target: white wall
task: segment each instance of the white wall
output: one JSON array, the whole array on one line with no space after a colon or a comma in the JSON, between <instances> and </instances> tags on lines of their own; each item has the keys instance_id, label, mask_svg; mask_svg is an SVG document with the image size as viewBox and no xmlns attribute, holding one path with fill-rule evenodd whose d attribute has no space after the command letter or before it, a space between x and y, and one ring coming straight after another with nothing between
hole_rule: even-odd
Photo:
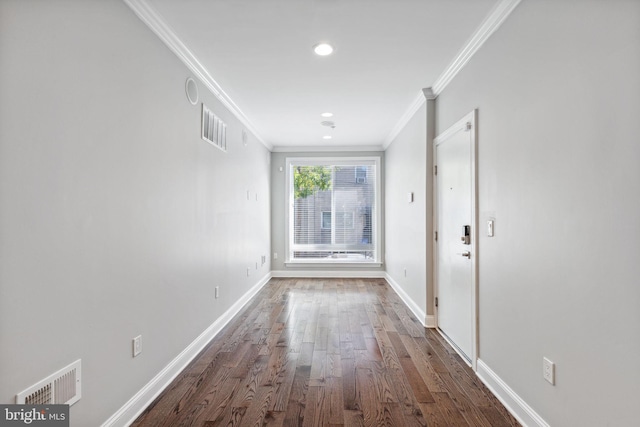
<instances>
[{"instance_id":1,"label":"white wall","mask_svg":"<svg viewBox=\"0 0 640 427\"><path fill-rule=\"evenodd\" d=\"M419 311L420 322L425 322L427 313L433 315L432 286L428 291L427 286L431 284L431 250L426 251L431 244L431 197L432 189L427 184L428 161L432 157L427 142L427 103L424 103L416 112L385 152L386 164L385 185L387 190L385 199L386 215L386 271L393 284L401 288ZM408 203L408 193L413 193L413 203Z\"/></svg>"},{"instance_id":2,"label":"white wall","mask_svg":"<svg viewBox=\"0 0 640 427\"><path fill-rule=\"evenodd\" d=\"M640 147L638 143L640 106L640 2L621 0L605 1L525 0L437 99L439 133L477 106L479 112L478 167L480 230L479 249L480 359L552 426L617 426L637 424L637 400L640 395L640 371L637 360L640 349L640 269L638 243L640 239ZM554 387L542 379L542 356L556 362L557 383ZM482 226L490 216L496 218L495 238L487 238Z\"/></svg>"},{"instance_id":3,"label":"white wall","mask_svg":"<svg viewBox=\"0 0 640 427\"><path fill-rule=\"evenodd\" d=\"M384 273L384 265L377 267L373 266L355 267L344 264L336 264L313 267L306 267L286 266L285 242L286 238L286 158L291 157L380 157L381 186L381 200L384 201L385 195L385 167L384 152L340 152L328 151L324 152L271 152L271 233L272 239L271 254L272 258L271 263L274 276L298 275L315 276L329 275L334 278L337 272L339 276L352 276L357 277L369 276L382 277ZM385 219L384 202L381 202L382 216L380 235L382 252L381 256L384 261L385 255L384 225ZM274 253L278 253L278 259L273 259ZM284 168L282 173L280 167Z\"/></svg>"},{"instance_id":4,"label":"white wall","mask_svg":"<svg viewBox=\"0 0 640 427\"><path fill-rule=\"evenodd\" d=\"M192 106L185 97L184 84L190 73L121 0L0 1L0 293L0 403L14 403L15 394L76 359L83 359L83 398L71 408L71 426L98 426L117 410L270 270L269 263L255 270L255 262L270 251L269 152L251 134L246 148L241 141L242 125L199 83L201 97L228 125L228 154L200 140L200 105ZM131 356L131 338L143 335L143 353L134 360ZM220 299L214 300L214 286L220 286ZM254 199L247 201L247 189ZM246 267L253 267L247 278Z\"/></svg>"}]
</instances>

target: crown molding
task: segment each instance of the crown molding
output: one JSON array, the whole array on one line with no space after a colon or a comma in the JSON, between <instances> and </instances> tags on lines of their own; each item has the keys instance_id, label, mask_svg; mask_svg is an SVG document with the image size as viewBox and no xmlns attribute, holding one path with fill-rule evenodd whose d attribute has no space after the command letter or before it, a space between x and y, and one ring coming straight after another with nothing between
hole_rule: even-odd
<instances>
[{"instance_id":1,"label":"crown molding","mask_svg":"<svg viewBox=\"0 0 640 427\"><path fill-rule=\"evenodd\" d=\"M382 146L385 151L396 138L415 114L418 110L426 101L425 95L422 90L421 90L415 98L413 102L400 118L394 127L384 140Z\"/></svg>"},{"instance_id":2,"label":"crown molding","mask_svg":"<svg viewBox=\"0 0 640 427\"><path fill-rule=\"evenodd\" d=\"M436 97L431 87L427 88L423 88L422 91L424 96L426 100L434 100Z\"/></svg>"},{"instance_id":3,"label":"crown molding","mask_svg":"<svg viewBox=\"0 0 640 427\"><path fill-rule=\"evenodd\" d=\"M292 146L280 145L274 147L272 151L275 152L290 152L294 153L303 152L379 152L385 149L381 146L366 145L346 146Z\"/></svg>"},{"instance_id":4,"label":"crown molding","mask_svg":"<svg viewBox=\"0 0 640 427\"><path fill-rule=\"evenodd\" d=\"M383 149L386 150L405 127L409 121L426 100L432 100L436 98L470 60L485 42L500 26L522 0L502 0L496 4L490 13L480 26L459 52L455 58L441 74L431 88L425 88L421 92L414 100L385 139L383 143Z\"/></svg>"},{"instance_id":5,"label":"crown molding","mask_svg":"<svg viewBox=\"0 0 640 427\"><path fill-rule=\"evenodd\" d=\"M235 103L228 94L224 91L198 59L186 46L158 12L145 0L122 0L167 46L204 84L220 101L267 149L272 150L273 145L263 140L257 132L252 124L242 111Z\"/></svg>"},{"instance_id":6,"label":"crown molding","mask_svg":"<svg viewBox=\"0 0 640 427\"><path fill-rule=\"evenodd\" d=\"M475 54L489 37L494 33L517 6L521 0L501 0L493 9L481 25L467 42L454 59L439 77L433 85L433 92L437 97Z\"/></svg>"},{"instance_id":7,"label":"crown molding","mask_svg":"<svg viewBox=\"0 0 640 427\"><path fill-rule=\"evenodd\" d=\"M180 39L157 11L145 0L123 0L132 10L203 83L220 101L268 150L281 152L292 151L373 151L386 150L406 125L420 107L424 104L426 99L435 99L462 69L490 36L494 33L522 0L502 0L498 3L454 59L433 84L431 91L421 91L384 140L381 147L292 147L280 146L276 148L261 137L247 117L231 98L220 86L196 57Z\"/></svg>"}]
</instances>

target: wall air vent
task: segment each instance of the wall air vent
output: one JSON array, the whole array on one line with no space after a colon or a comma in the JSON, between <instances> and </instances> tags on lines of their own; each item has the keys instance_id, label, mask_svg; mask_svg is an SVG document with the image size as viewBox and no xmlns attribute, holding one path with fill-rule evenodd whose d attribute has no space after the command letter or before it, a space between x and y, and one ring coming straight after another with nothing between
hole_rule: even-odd
<instances>
[{"instance_id":1,"label":"wall air vent","mask_svg":"<svg viewBox=\"0 0 640 427\"><path fill-rule=\"evenodd\" d=\"M17 394L16 399L16 404L44 405L45 404L66 404L71 405L78 401L81 397L81 359L78 360L28 388Z\"/></svg>"},{"instance_id":2,"label":"wall air vent","mask_svg":"<svg viewBox=\"0 0 640 427\"><path fill-rule=\"evenodd\" d=\"M227 125L221 120L210 110L202 103L202 139L210 143L223 151L227 152L226 131Z\"/></svg>"}]
</instances>

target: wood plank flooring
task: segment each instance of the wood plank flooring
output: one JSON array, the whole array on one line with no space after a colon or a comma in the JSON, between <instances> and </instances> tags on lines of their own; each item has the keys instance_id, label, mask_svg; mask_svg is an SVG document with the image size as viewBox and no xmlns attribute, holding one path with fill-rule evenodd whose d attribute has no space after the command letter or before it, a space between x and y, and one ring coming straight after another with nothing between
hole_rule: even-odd
<instances>
[{"instance_id":1,"label":"wood plank flooring","mask_svg":"<svg viewBox=\"0 0 640 427\"><path fill-rule=\"evenodd\" d=\"M516 421L437 332L423 328L395 293L383 279L272 279L261 291L142 414L133 426L320 426L519 426Z\"/></svg>"}]
</instances>

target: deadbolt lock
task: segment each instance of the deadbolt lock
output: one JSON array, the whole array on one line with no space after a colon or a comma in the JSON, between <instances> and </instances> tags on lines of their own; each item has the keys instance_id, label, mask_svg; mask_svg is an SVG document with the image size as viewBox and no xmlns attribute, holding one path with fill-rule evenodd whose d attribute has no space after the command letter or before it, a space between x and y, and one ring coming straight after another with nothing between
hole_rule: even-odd
<instances>
[{"instance_id":1,"label":"deadbolt lock","mask_svg":"<svg viewBox=\"0 0 640 427\"><path fill-rule=\"evenodd\" d=\"M461 241L466 245L470 245L471 241L470 240L470 225L465 225L463 226L462 227L462 232Z\"/></svg>"}]
</instances>

